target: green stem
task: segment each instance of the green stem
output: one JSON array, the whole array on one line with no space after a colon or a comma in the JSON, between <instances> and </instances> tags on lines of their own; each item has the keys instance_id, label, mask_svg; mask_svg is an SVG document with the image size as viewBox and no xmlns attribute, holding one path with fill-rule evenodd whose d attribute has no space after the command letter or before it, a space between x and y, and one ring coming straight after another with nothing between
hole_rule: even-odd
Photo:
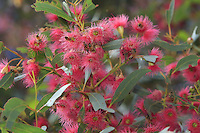
<instances>
[{"instance_id":1,"label":"green stem","mask_svg":"<svg viewBox=\"0 0 200 133\"><path fill-rule=\"evenodd\" d=\"M122 66L128 62L130 60L127 60L127 61L123 63L118 65L118 66L113 68L107 75L98 82L97 82L95 86L94 85L95 88L102 82L110 75L116 71Z\"/></svg>"},{"instance_id":2,"label":"green stem","mask_svg":"<svg viewBox=\"0 0 200 133\"><path fill-rule=\"evenodd\" d=\"M16 52L10 49L5 46L4 47L4 48L18 56L22 59L25 59L23 57Z\"/></svg>"},{"instance_id":3,"label":"green stem","mask_svg":"<svg viewBox=\"0 0 200 133\"><path fill-rule=\"evenodd\" d=\"M37 90L36 79L34 73L34 71L32 71L32 76L29 72L29 75L31 78L34 84L35 92L35 111L34 109L35 114L36 126L37 128L38 124L37 113L36 106L37 108Z\"/></svg>"}]
</instances>

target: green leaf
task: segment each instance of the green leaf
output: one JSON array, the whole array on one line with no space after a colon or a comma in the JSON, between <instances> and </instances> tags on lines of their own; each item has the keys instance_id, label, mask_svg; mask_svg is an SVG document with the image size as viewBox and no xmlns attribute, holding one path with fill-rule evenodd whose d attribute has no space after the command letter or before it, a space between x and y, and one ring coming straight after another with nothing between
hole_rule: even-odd
<instances>
[{"instance_id":1,"label":"green leaf","mask_svg":"<svg viewBox=\"0 0 200 133\"><path fill-rule=\"evenodd\" d=\"M174 9L175 1L173 0L170 2L170 5L169 10L166 11L166 16L168 25L170 25L174 12Z\"/></svg>"},{"instance_id":2,"label":"green leaf","mask_svg":"<svg viewBox=\"0 0 200 133\"><path fill-rule=\"evenodd\" d=\"M36 62L45 63L46 63L46 57L44 52L42 51L38 51L35 58Z\"/></svg>"},{"instance_id":3,"label":"green leaf","mask_svg":"<svg viewBox=\"0 0 200 133\"><path fill-rule=\"evenodd\" d=\"M116 112L112 109L106 107L108 106L106 105L104 97L100 94L98 93L87 93L87 94L92 105L95 111L99 111L97 110L102 109L109 112L113 113Z\"/></svg>"},{"instance_id":4,"label":"green leaf","mask_svg":"<svg viewBox=\"0 0 200 133\"><path fill-rule=\"evenodd\" d=\"M158 57L159 56L153 55L145 55L147 56L143 56L142 58L147 61L155 63L155 62Z\"/></svg>"},{"instance_id":5,"label":"green leaf","mask_svg":"<svg viewBox=\"0 0 200 133\"><path fill-rule=\"evenodd\" d=\"M80 119L84 119L85 113L85 107L83 105L80 111L79 112L79 116L82 118Z\"/></svg>"},{"instance_id":6,"label":"green leaf","mask_svg":"<svg viewBox=\"0 0 200 133\"><path fill-rule=\"evenodd\" d=\"M175 72L179 70L180 71L188 68L188 65L196 66L197 64L198 59L200 59L198 56L194 55L190 55L188 56L187 56L183 58L178 62L176 67L174 71Z\"/></svg>"},{"instance_id":7,"label":"green leaf","mask_svg":"<svg viewBox=\"0 0 200 133\"><path fill-rule=\"evenodd\" d=\"M13 125L13 129L11 131L15 133L46 133L48 132L44 131L40 128L33 126L28 125L21 123L16 123Z\"/></svg>"},{"instance_id":8,"label":"green leaf","mask_svg":"<svg viewBox=\"0 0 200 133\"><path fill-rule=\"evenodd\" d=\"M79 126L78 131L78 133L84 133L85 129L86 129L87 125L83 123L82 122Z\"/></svg>"},{"instance_id":9,"label":"green leaf","mask_svg":"<svg viewBox=\"0 0 200 133\"><path fill-rule=\"evenodd\" d=\"M58 67L59 67L63 66L63 62L62 55L65 53L60 53L56 55L55 55L52 61L53 62L50 62L53 67L55 68L57 63Z\"/></svg>"},{"instance_id":10,"label":"green leaf","mask_svg":"<svg viewBox=\"0 0 200 133\"><path fill-rule=\"evenodd\" d=\"M54 93L49 93L51 94L48 94L44 96L43 97L39 102L36 107L36 110L38 110L47 103L48 100L52 97ZM49 107L45 107L39 111L41 112L41 113L46 111L48 108Z\"/></svg>"},{"instance_id":11,"label":"green leaf","mask_svg":"<svg viewBox=\"0 0 200 133\"><path fill-rule=\"evenodd\" d=\"M63 1L63 7L66 12L67 12L70 17L72 16L71 13L72 13L71 10L70 10L67 2Z\"/></svg>"},{"instance_id":12,"label":"green leaf","mask_svg":"<svg viewBox=\"0 0 200 133\"><path fill-rule=\"evenodd\" d=\"M155 44L161 47L162 48L172 51L181 51L186 50L192 47L192 46L186 43L178 45L171 45L165 41L160 40L156 40L155 42L154 40L154 44Z\"/></svg>"},{"instance_id":13,"label":"green leaf","mask_svg":"<svg viewBox=\"0 0 200 133\"><path fill-rule=\"evenodd\" d=\"M28 53L27 53L29 58L35 58L36 56L36 52L32 50L29 50Z\"/></svg>"},{"instance_id":14,"label":"green leaf","mask_svg":"<svg viewBox=\"0 0 200 133\"><path fill-rule=\"evenodd\" d=\"M24 111L25 107L26 109L26 105L24 101L18 98L12 98L8 100L4 106L4 110L1 117L2 120L4 116L7 118L6 123L5 127L6 125L6 129L7 128L11 130L13 125L14 124L16 119L21 112Z\"/></svg>"},{"instance_id":15,"label":"green leaf","mask_svg":"<svg viewBox=\"0 0 200 133\"><path fill-rule=\"evenodd\" d=\"M138 70L137 70L133 72L124 79L119 86L116 91L111 102L111 105L116 102L118 102L124 99L133 88L142 76L143 76L147 73L151 71L148 69L140 69Z\"/></svg>"},{"instance_id":16,"label":"green leaf","mask_svg":"<svg viewBox=\"0 0 200 133\"><path fill-rule=\"evenodd\" d=\"M9 133L7 130L1 127L1 130L0 131L3 133Z\"/></svg>"},{"instance_id":17,"label":"green leaf","mask_svg":"<svg viewBox=\"0 0 200 133\"><path fill-rule=\"evenodd\" d=\"M175 61L176 61L174 57L170 56L164 56L161 60L165 61L165 64L166 66L174 62Z\"/></svg>"},{"instance_id":18,"label":"green leaf","mask_svg":"<svg viewBox=\"0 0 200 133\"><path fill-rule=\"evenodd\" d=\"M99 133L109 133L115 129L114 127L108 127L106 128Z\"/></svg>"},{"instance_id":19,"label":"green leaf","mask_svg":"<svg viewBox=\"0 0 200 133\"><path fill-rule=\"evenodd\" d=\"M117 49L119 49L121 46L124 39L117 39L119 40L115 40L107 43L108 44L103 45L103 49L106 51Z\"/></svg>"},{"instance_id":20,"label":"green leaf","mask_svg":"<svg viewBox=\"0 0 200 133\"><path fill-rule=\"evenodd\" d=\"M14 73L12 72L8 72L8 73L4 75L0 82L0 88L8 89L13 83L14 77Z\"/></svg>"},{"instance_id":21,"label":"green leaf","mask_svg":"<svg viewBox=\"0 0 200 133\"><path fill-rule=\"evenodd\" d=\"M44 70L40 70L39 76L37 82L37 87L39 87L42 83L45 78L50 71L51 70L46 70L42 69ZM48 68L51 69L53 68Z\"/></svg>"},{"instance_id":22,"label":"green leaf","mask_svg":"<svg viewBox=\"0 0 200 133\"><path fill-rule=\"evenodd\" d=\"M3 49L4 46L2 41L0 41L0 55L2 53Z\"/></svg>"},{"instance_id":23,"label":"green leaf","mask_svg":"<svg viewBox=\"0 0 200 133\"><path fill-rule=\"evenodd\" d=\"M89 68L85 69L85 81L84 83L85 85L88 80L91 74L91 70L92 69Z\"/></svg>"},{"instance_id":24,"label":"green leaf","mask_svg":"<svg viewBox=\"0 0 200 133\"><path fill-rule=\"evenodd\" d=\"M74 21L73 18L72 19L69 15L68 16L66 12L61 9L63 8L60 8L60 7L56 5L57 4L53 2L49 3L48 1L45 1L37 0L36 3L35 3L30 7L35 8L35 11L43 11L48 13L52 13L56 15L57 15L57 16L69 21Z\"/></svg>"},{"instance_id":25,"label":"green leaf","mask_svg":"<svg viewBox=\"0 0 200 133\"><path fill-rule=\"evenodd\" d=\"M22 53L28 53L28 48L26 47L17 47L16 50L20 51Z\"/></svg>"},{"instance_id":26,"label":"green leaf","mask_svg":"<svg viewBox=\"0 0 200 133\"><path fill-rule=\"evenodd\" d=\"M137 94L142 97L145 96L149 95L150 94L151 94L148 90L138 85L135 85L134 90L133 88L133 93Z\"/></svg>"},{"instance_id":27,"label":"green leaf","mask_svg":"<svg viewBox=\"0 0 200 133\"><path fill-rule=\"evenodd\" d=\"M158 112L163 109L162 103L157 101L155 101L151 99L145 99L144 102L144 106L150 115L150 113L153 113L154 114Z\"/></svg>"},{"instance_id":28,"label":"green leaf","mask_svg":"<svg viewBox=\"0 0 200 133\"><path fill-rule=\"evenodd\" d=\"M84 14L96 8L97 7L93 4L92 0L85 0L83 4L82 14L83 13Z\"/></svg>"},{"instance_id":29,"label":"green leaf","mask_svg":"<svg viewBox=\"0 0 200 133\"><path fill-rule=\"evenodd\" d=\"M51 62L53 59L53 54L49 47L46 47L45 50L45 54L49 62Z\"/></svg>"}]
</instances>

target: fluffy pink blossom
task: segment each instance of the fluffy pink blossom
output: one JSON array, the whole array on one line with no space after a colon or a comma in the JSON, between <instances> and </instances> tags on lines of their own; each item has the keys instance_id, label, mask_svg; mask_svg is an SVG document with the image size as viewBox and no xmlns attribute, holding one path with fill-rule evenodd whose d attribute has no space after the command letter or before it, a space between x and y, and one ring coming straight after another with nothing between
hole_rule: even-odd
<instances>
[{"instance_id":1,"label":"fluffy pink blossom","mask_svg":"<svg viewBox=\"0 0 200 133\"><path fill-rule=\"evenodd\" d=\"M121 14L123 15L120 15L116 17L111 18L110 20L112 21L113 27L117 29L119 26L123 26L121 27L126 28L128 25L128 19L129 17L128 16Z\"/></svg>"},{"instance_id":2,"label":"fluffy pink blossom","mask_svg":"<svg viewBox=\"0 0 200 133\"><path fill-rule=\"evenodd\" d=\"M87 112L84 119L84 123L88 124L87 126L90 128L92 128L92 130L102 130L106 128L107 124L107 122L105 120L105 115L100 111L94 111L90 112Z\"/></svg>"},{"instance_id":3,"label":"fluffy pink blossom","mask_svg":"<svg viewBox=\"0 0 200 133\"><path fill-rule=\"evenodd\" d=\"M76 16L78 16L78 18L77 19L81 21L85 20L87 18L87 14L82 14L82 5L78 4L80 5L76 6L75 10L74 7L75 6L70 6L70 9L72 13Z\"/></svg>"},{"instance_id":4,"label":"fluffy pink blossom","mask_svg":"<svg viewBox=\"0 0 200 133\"><path fill-rule=\"evenodd\" d=\"M47 119L43 117L39 116L41 117L38 117L38 123L37 127L41 128L42 126L46 126L48 129L48 126L49 124ZM34 121L34 126L36 126L36 121Z\"/></svg>"},{"instance_id":5,"label":"fluffy pink blossom","mask_svg":"<svg viewBox=\"0 0 200 133\"><path fill-rule=\"evenodd\" d=\"M144 133L152 133L160 131L160 127L157 125L151 125L151 123L148 127L144 128Z\"/></svg>"},{"instance_id":6,"label":"fluffy pink blossom","mask_svg":"<svg viewBox=\"0 0 200 133\"><path fill-rule=\"evenodd\" d=\"M31 87L35 84L34 83L32 78L36 77L35 78L34 80L37 82L37 76L38 76L40 71L40 67L39 67L38 63L33 60L25 60L23 63L23 69L24 67L23 72L24 73L27 75L23 78L24 81L23 82L26 86L27 87ZM34 77L33 75L34 72Z\"/></svg>"},{"instance_id":7,"label":"fluffy pink blossom","mask_svg":"<svg viewBox=\"0 0 200 133\"><path fill-rule=\"evenodd\" d=\"M82 40L80 40L82 34L81 33L77 28L73 29L69 30L71 31L64 31L64 32L59 41L61 42L61 46L64 51L70 51L71 49L78 50L83 50L84 48L84 46Z\"/></svg>"},{"instance_id":8,"label":"fluffy pink blossom","mask_svg":"<svg viewBox=\"0 0 200 133\"><path fill-rule=\"evenodd\" d=\"M188 65L190 66L186 69L182 71L183 75L182 73L183 77L185 77L186 80L192 83L194 83L198 81L200 77L199 72L198 74L198 70L196 66L194 68L192 65Z\"/></svg>"},{"instance_id":9,"label":"fluffy pink blossom","mask_svg":"<svg viewBox=\"0 0 200 133\"><path fill-rule=\"evenodd\" d=\"M162 91L158 90L155 89L151 94L146 97L153 100L159 100L157 101L161 100L162 96Z\"/></svg>"},{"instance_id":10,"label":"fluffy pink blossom","mask_svg":"<svg viewBox=\"0 0 200 133\"><path fill-rule=\"evenodd\" d=\"M154 47L149 53L149 55L153 55L158 56L156 59L155 63L159 62L159 60L160 62L163 57L163 54L161 50L159 50L159 48Z\"/></svg>"},{"instance_id":11,"label":"fluffy pink blossom","mask_svg":"<svg viewBox=\"0 0 200 133\"><path fill-rule=\"evenodd\" d=\"M40 33L41 32L35 32L37 33L33 33L28 36L27 41L28 41L27 46L35 51L41 51L46 47L48 42L46 36L45 35Z\"/></svg>"},{"instance_id":12,"label":"fluffy pink blossom","mask_svg":"<svg viewBox=\"0 0 200 133\"><path fill-rule=\"evenodd\" d=\"M52 29L51 32L50 37L51 35L51 40L54 41L59 41L60 37L63 35L63 31L60 29Z\"/></svg>"},{"instance_id":13,"label":"fluffy pink blossom","mask_svg":"<svg viewBox=\"0 0 200 133\"><path fill-rule=\"evenodd\" d=\"M174 62L170 64L165 67L164 71L165 71L167 75L170 74L171 69L174 70L175 70L176 66L178 62ZM171 76L171 78L175 79L179 78L177 77L182 73L179 71L174 72Z\"/></svg>"},{"instance_id":14,"label":"fluffy pink blossom","mask_svg":"<svg viewBox=\"0 0 200 133\"><path fill-rule=\"evenodd\" d=\"M138 54L141 47L140 43L141 45L141 42L135 37L131 37L130 35L130 37L125 39L123 42L121 47L120 48L120 55L123 61L128 58L132 56L134 57L134 56Z\"/></svg>"},{"instance_id":15,"label":"fluffy pink blossom","mask_svg":"<svg viewBox=\"0 0 200 133\"><path fill-rule=\"evenodd\" d=\"M3 77L3 76L9 72L10 72L10 65L9 67L8 62L5 58L5 60L2 60L1 64L0 62L0 81Z\"/></svg>"},{"instance_id":16,"label":"fluffy pink blossom","mask_svg":"<svg viewBox=\"0 0 200 133\"><path fill-rule=\"evenodd\" d=\"M50 22L55 22L57 19L58 21L58 19L57 15L51 13L47 13L45 16L48 20Z\"/></svg>"},{"instance_id":17,"label":"fluffy pink blossom","mask_svg":"<svg viewBox=\"0 0 200 133\"><path fill-rule=\"evenodd\" d=\"M181 91L179 91L178 95L183 98L187 100L188 100L188 97L190 94L189 90L190 92L189 87L188 85L186 88L182 88Z\"/></svg>"},{"instance_id":18,"label":"fluffy pink blossom","mask_svg":"<svg viewBox=\"0 0 200 133\"><path fill-rule=\"evenodd\" d=\"M99 59L97 54L93 53L89 54L88 54L82 58L82 67L88 69L89 68L93 71L97 70L101 68L102 68L102 63Z\"/></svg>"},{"instance_id":19,"label":"fluffy pink blossom","mask_svg":"<svg viewBox=\"0 0 200 133\"><path fill-rule=\"evenodd\" d=\"M159 30L155 28L157 26L154 26L152 22L151 22L147 16L143 17L144 16L137 16L139 17L135 17L134 20L131 21L131 25L135 32L139 33L141 37L142 42L147 45L151 43L150 42L154 41L157 37L159 34Z\"/></svg>"}]
</instances>

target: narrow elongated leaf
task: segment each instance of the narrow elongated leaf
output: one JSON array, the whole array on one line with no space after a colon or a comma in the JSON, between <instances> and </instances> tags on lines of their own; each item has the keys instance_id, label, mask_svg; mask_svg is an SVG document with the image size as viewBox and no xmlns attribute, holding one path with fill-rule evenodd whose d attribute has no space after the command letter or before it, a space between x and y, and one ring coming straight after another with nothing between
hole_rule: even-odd
<instances>
[{"instance_id":1,"label":"narrow elongated leaf","mask_svg":"<svg viewBox=\"0 0 200 133\"><path fill-rule=\"evenodd\" d=\"M1 130L0 131L3 133L9 133L7 130L1 127Z\"/></svg>"},{"instance_id":2,"label":"narrow elongated leaf","mask_svg":"<svg viewBox=\"0 0 200 133\"><path fill-rule=\"evenodd\" d=\"M175 2L174 0L171 0L169 10L166 11L166 16L168 25L170 25L174 12L174 8Z\"/></svg>"},{"instance_id":3,"label":"narrow elongated leaf","mask_svg":"<svg viewBox=\"0 0 200 133\"><path fill-rule=\"evenodd\" d=\"M86 124L82 123L79 125L78 132L79 133L83 133L85 130L87 126Z\"/></svg>"},{"instance_id":4,"label":"narrow elongated leaf","mask_svg":"<svg viewBox=\"0 0 200 133\"><path fill-rule=\"evenodd\" d=\"M79 116L83 119L85 115L85 107L83 106L79 112Z\"/></svg>"},{"instance_id":5,"label":"narrow elongated leaf","mask_svg":"<svg viewBox=\"0 0 200 133\"><path fill-rule=\"evenodd\" d=\"M52 61L53 62L50 62L55 69L57 63L58 67L64 66L63 65L62 55L65 53L60 53L56 55L55 55Z\"/></svg>"},{"instance_id":6,"label":"narrow elongated leaf","mask_svg":"<svg viewBox=\"0 0 200 133\"><path fill-rule=\"evenodd\" d=\"M13 126L12 130L11 131L15 133L48 133L40 128L33 126L28 125L21 123L15 123Z\"/></svg>"},{"instance_id":7,"label":"narrow elongated leaf","mask_svg":"<svg viewBox=\"0 0 200 133\"><path fill-rule=\"evenodd\" d=\"M3 46L4 46L2 41L0 41L0 54L1 54L3 50Z\"/></svg>"},{"instance_id":8,"label":"narrow elongated leaf","mask_svg":"<svg viewBox=\"0 0 200 133\"><path fill-rule=\"evenodd\" d=\"M108 127L106 128L99 133L109 133L115 129L114 127Z\"/></svg>"},{"instance_id":9,"label":"narrow elongated leaf","mask_svg":"<svg viewBox=\"0 0 200 133\"><path fill-rule=\"evenodd\" d=\"M155 62L158 57L159 56L153 55L147 55L142 57L147 61L155 63Z\"/></svg>"},{"instance_id":10,"label":"narrow elongated leaf","mask_svg":"<svg viewBox=\"0 0 200 133\"><path fill-rule=\"evenodd\" d=\"M192 47L192 46L186 43L178 45L171 45L165 41L160 40L156 40L155 42L154 40L154 44L155 44L161 47L162 48L172 51L181 51L186 50Z\"/></svg>"},{"instance_id":11,"label":"narrow elongated leaf","mask_svg":"<svg viewBox=\"0 0 200 133\"><path fill-rule=\"evenodd\" d=\"M151 94L148 90L138 85L135 85L134 90L133 88L133 93L134 93L142 97L146 96L150 94Z\"/></svg>"},{"instance_id":12,"label":"narrow elongated leaf","mask_svg":"<svg viewBox=\"0 0 200 133\"><path fill-rule=\"evenodd\" d=\"M12 72L10 72L5 75L4 76L1 80L0 83L0 88L2 88L6 89L10 87L13 83L14 77L14 73Z\"/></svg>"},{"instance_id":13,"label":"narrow elongated leaf","mask_svg":"<svg viewBox=\"0 0 200 133\"><path fill-rule=\"evenodd\" d=\"M90 101L91 102L93 107L95 111L99 111L97 110L102 109L111 113L112 113L116 112L112 109L106 107L108 106L106 105L104 97L100 94L98 93L87 93L88 96Z\"/></svg>"},{"instance_id":14,"label":"narrow elongated leaf","mask_svg":"<svg viewBox=\"0 0 200 133\"><path fill-rule=\"evenodd\" d=\"M174 57L170 56L165 56L161 59L166 62L164 63L167 65L168 65L175 61L176 61Z\"/></svg>"},{"instance_id":15,"label":"narrow elongated leaf","mask_svg":"<svg viewBox=\"0 0 200 133\"><path fill-rule=\"evenodd\" d=\"M65 10L71 18L72 14L71 16L71 10L70 10L67 2L63 1L63 4L62 2L64 10Z\"/></svg>"},{"instance_id":16,"label":"narrow elongated leaf","mask_svg":"<svg viewBox=\"0 0 200 133\"><path fill-rule=\"evenodd\" d=\"M47 102L44 106L52 107L51 106L53 105L57 98L59 98L66 89L67 88L72 84L70 83L68 84L67 84L61 87L58 91L53 94L53 95Z\"/></svg>"},{"instance_id":17,"label":"narrow elongated leaf","mask_svg":"<svg viewBox=\"0 0 200 133\"><path fill-rule=\"evenodd\" d=\"M46 47L45 50L45 54L49 62L50 60L50 63L53 59L53 54L51 50L49 49L51 48Z\"/></svg>"},{"instance_id":18,"label":"narrow elongated leaf","mask_svg":"<svg viewBox=\"0 0 200 133\"><path fill-rule=\"evenodd\" d=\"M26 105L24 101L18 98L12 98L8 100L4 106L4 109L2 113L1 120L2 120L4 116L7 118L6 123L6 128L11 129L12 129L12 127L15 121L18 116L26 107Z\"/></svg>"},{"instance_id":19,"label":"narrow elongated leaf","mask_svg":"<svg viewBox=\"0 0 200 133\"><path fill-rule=\"evenodd\" d=\"M29 58L35 58L36 56L36 52L32 50L29 50L28 53L27 53Z\"/></svg>"},{"instance_id":20,"label":"narrow elongated leaf","mask_svg":"<svg viewBox=\"0 0 200 133\"><path fill-rule=\"evenodd\" d=\"M119 49L121 46L124 39L117 39L119 40L115 40L107 43L108 44L103 45L103 49L106 51L117 49Z\"/></svg>"},{"instance_id":21,"label":"narrow elongated leaf","mask_svg":"<svg viewBox=\"0 0 200 133\"><path fill-rule=\"evenodd\" d=\"M37 87L39 87L42 83L45 78L49 72L50 72L52 68L49 68L50 70L46 70L44 69L40 71L38 80L37 81Z\"/></svg>"},{"instance_id":22,"label":"narrow elongated leaf","mask_svg":"<svg viewBox=\"0 0 200 133\"><path fill-rule=\"evenodd\" d=\"M16 50L20 51L22 53L27 53L28 52L28 48L26 47L17 47Z\"/></svg>"},{"instance_id":23,"label":"narrow elongated leaf","mask_svg":"<svg viewBox=\"0 0 200 133\"><path fill-rule=\"evenodd\" d=\"M46 63L46 57L44 52L42 51L38 51L35 58L36 62L42 63Z\"/></svg>"},{"instance_id":24,"label":"narrow elongated leaf","mask_svg":"<svg viewBox=\"0 0 200 133\"><path fill-rule=\"evenodd\" d=\"M53 93L52 93L45 95L40 101L37 105L36 108L36 110L38 110L44 105L46 104L44 103L48 103L47 102L53 95ZM45 112L47 110L43 109L41 110L39 111L41 112Z\"/></svg>"},{"instance_id":25,"label":"narrow elongated leaf","mask_svg":"<svg viewBox=\"0 0 200 133\"><path fill-rule=\"evenodd\" d=\"M188 56L187 56L183 58L178 62L176 67L174 71L174 72L180 70L180 71L185 69L189 67L187 66L191 64L191 65L194 66L198 65L197 64L198 59L200 59L198 56L194 55L190 55Z\"/></svg>"},{"instance_id":26,"label":"narrow elongated leaf","mask_svg":"<svg viewBox=\"0 0 200 133\"><path fill-rule=\"evenodd\" d=\"M92 69L89 68L85 69L85 81L84 83L85 85L88 80L91 74L91 70Z\"/></svg>"},{"instance_id":27,"label":"narrow elongated leaf","mask_svg":"<svg viewBox=\"0 0 200 133\"><path fill-rule=\"evenodd\" d=\"M157 101L155 101L151 99L145 99L144 104L145 109L147 110L149 114L153 113L154 114L158 112L163 109L162 103L161 103Z\"/></svg>"},{"instance_id":28,"label":"narrow elongated leaf","mask_svg":"<svg viewBox=\"0 0 200 133\"><path fill-rule=\"evenodd\" d=\"M14 78L14 82L16 82L22 79L27 75L25 74L21 74L23 75L20 75Z\"/></svg>"},{"instance_id":29,"label":"narrow elongated leaf","mask_svg":"<svg viewBox=\"0 0 200 133\"><path fill-rule=\"evenodd\" d=\"M137 70L133 72L124 79L119 86L116 91L111 102L111 104L116 103L114 102L118 102L124 99L133 88L142 76L143 76L147 73L151 71L148 69L140 69L138 70Z\"/></svg>"},{"instance_id":30,"label":"narrow elongated leaf","mask_svg":"<svg viewBox=\"0 0 200 133\"><path fill-rule=\"evenodd\" d=\"M43 11L48 13L52 13L56 15L57 15L57 16L69 21L74 21L73 18L72 18L68 15L66 15L68 14L61 9L63 8L61 8L54 3L53 2L49 3L48 1L43 1L37 0L36 3L35 3L30 7L35 8L36 11Z\"/></svg>"},{"instance_id":31,"label":"narrow elongated leaf","mask_svg":"<svg viewBox=\"0 0 200 133\"><path fill-rule=\"evenodd\" d=\"M85 0L83 4L83 12L82 10L83 14L84 14L96 8L97 7L93 4L92 0Z\"/></svg>"}]
</instances>

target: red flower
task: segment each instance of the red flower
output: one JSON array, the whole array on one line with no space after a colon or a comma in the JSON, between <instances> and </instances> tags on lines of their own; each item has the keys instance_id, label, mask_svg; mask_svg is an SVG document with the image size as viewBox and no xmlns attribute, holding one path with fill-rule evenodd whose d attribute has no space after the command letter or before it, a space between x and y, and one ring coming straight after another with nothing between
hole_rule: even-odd
<instances>
[{"instance_id":1,"label":"red flower","mask_svg":"<svg viewBox=\"0 0 200 133\"><path fill-rule=\"evenodd\" d=\"M124 125L128 125L126 126L130 125L134 124L132 123L136 121L134 119L136 118L131 114L130 113L128 114L123 116L121 124Z\"/></svg>"},{"instance_id":2,"label":"red flower","mask_svg":"<svg viewBox=\"0 0 200 133\"><path fill-rule=\"evenodd\" d=\"M196 66L194 67L191 65L188 66L190 67L184 70L183 71L183 77L185 77L187 81L194 83L198 81L199 80L199 76L200 76L198 73L199 73L197 67Z\"/></svg>"},{"instance_id":3,"label":"red flower","mask_svg":"<svg viewBox=\"0 0 200 133\"><path fill-rule=\"evenodd\" d=\"M177 114L175 110L176 109L170 108L165 109L162 113L162 116L164 120L165 121L169 121L173 122L177 121Z\"/></svg>"},{"instance_id":4,"label":"red flower","mask_svg":"<svg viewBox=\"0 0 200 133\"><path fill-rule=\"evenodd\" d=\"M84 121L87 125L88 123L88 127L93 129L94 130L101 130L105 129L105 128L107 124L107 123L104 119L105 116L104 115L101 111L94 111L90 112L87 112L85 116Z\"/></svg>"},{"instance_id":5,"label":"red flower","mask_svg":"<svg viewBox=\"0 0 200 133\"><path fill-rule=\"evenodd\" d=\"M200 120L196 118L193 118L187 121L187 125L185 126L187 126L189 131L191 131L191 133L199 133L200 129Z\"/></svg>"}]
</instances>

